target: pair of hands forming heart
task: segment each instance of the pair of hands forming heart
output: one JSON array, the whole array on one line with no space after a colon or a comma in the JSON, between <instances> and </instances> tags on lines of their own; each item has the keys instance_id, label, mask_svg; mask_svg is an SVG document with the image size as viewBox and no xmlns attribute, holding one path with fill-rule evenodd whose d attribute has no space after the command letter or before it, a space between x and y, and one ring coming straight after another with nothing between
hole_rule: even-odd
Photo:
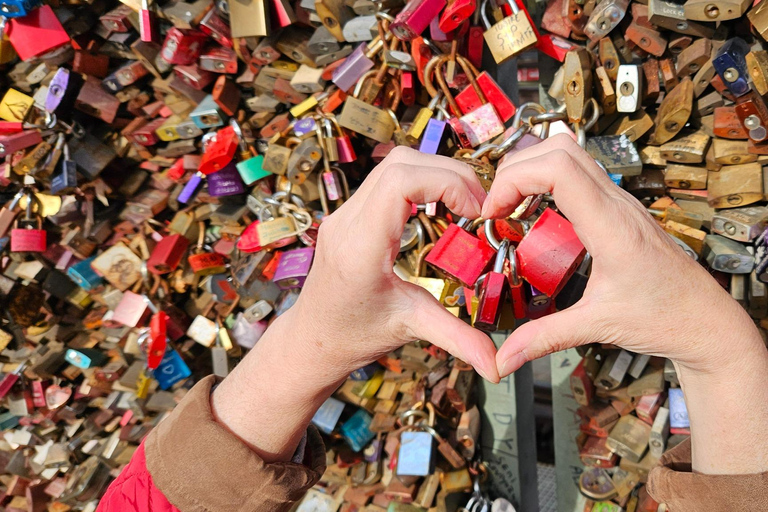
<instances>
[{"instance_id":1,"label":"pair of hands forming heart","mask_svg":"<svg viewBox=\"0 0 768 512\"><path fill-rule=\"evenodd\" d=\"M566 135L559 135L511 156L500 164L490 195L486 195L471 168L457 160L396 148L367 178L355 194L322 223L313 266L295 306L276 319L255 347L214 392L211 405L215 418L266 461L289 461L315 411L353 371L413 340L427 340L469 363L485 378L495 383L530 360L558 350L589 343L611 343L635 352L668 357L674 361L685 393L694 436L692 465L696 471L718 474L768 471L768 441L756 446L768 417L768 355L759 333L747 314L698 263L692 260L662 231L639 202L613 183L590 156ZM526 323L515 330L498 352L489 337L452 315L425 290L398 278L392 270L412 204L443 201L452 212L465 217L498 218L508 216L525 196L550 192L593 258L592 273L583 298L569 309Z\"/></svg>"},{"instance_id":2,"label":"pair of hands forming heart","mask_svg":"<svg viewBox=\"0 0 768 512\"><path fill-rule=\"evenodd\" d=\"M314 264L297 304L291 311L297 329L306 331L305 339L314 339L321 359L342 376L417 338L433 343L474 366L483 377L495 383L530 360L558 350L594 342L613 343L631 351L667 357L696 369L706 370L711 364L722 365L722 358L712 362L718 332L729 333L743 329L746 338L755 329L747 314L699 265L691 260L658 226L638 201L613 183L588 154L566 135L558 135L502 161L491 191L487 196L471 168L458 160L421 153L401 146L392 151L345 204L322 223ZM400 245L400 236L411 213L411 204L443 201L452 212L465 217L501 218L509 215L527 195L551 192L560 210L568 217L593 259L592 276L583 299L569 309L525 324L515 331L498 352L489 337L447 312L426 290L398 278L392 270Z\"/></svg>"}]
</instances>

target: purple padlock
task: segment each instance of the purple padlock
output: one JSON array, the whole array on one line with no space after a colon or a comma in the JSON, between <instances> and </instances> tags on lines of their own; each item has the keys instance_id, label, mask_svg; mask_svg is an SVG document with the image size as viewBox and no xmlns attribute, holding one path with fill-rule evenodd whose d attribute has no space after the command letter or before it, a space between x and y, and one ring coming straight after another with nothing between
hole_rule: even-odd
<instances>
[{"instance_id":1,"label":"purple padlock","mask_svg":"<svg viewBox=\"0 0 768 512\"><path fill-rule=\"evenodd\" d=\"M283 289L299 288L303 285L310 270L315 249L310 247L283 252L273 278L273 282Z\"/></svg>"},{"instance_id":2,"label":"purple padlock","mask_svg":"<svg viewBox=\"0 0 768 512\"><path fill-rule=\"evenodd\" d=\"M191 176L189 180L185 185L177 198L178 202L185 204L188 203L195 194L199 188L202 183L205 176L201 172L197 172Z\"/></svg>"},{"instance_id":3,"label":"purple padlock","mask_svg":"<svg viewBox=\"0 0 768 512\"><path fill-rule=\"evenodd\" d=\"M437 154L445 135L447 122L433 118L429 120L422 139L419 149L420 153Z\"/></svg>"},{"instance_id":4,"label":"purple padlock","mask_svg":"<svg viewBox=\"0 0 768 512\"><path fill-rule=\"evenodd\" d=\"M236 167L237 161L233 160L218 171L207 175L208 189L209 194L213 197L236 195L241 194L245 192L245 186Z\"/></svg>"},{"instance_id":5,"label":"purple padlock","mask_svg":"<svg viewBox=\"0 0 768 512\"><path fill-rule=\"evenodd\" d=\"M316 130L316 123L314 119L310 117L308 117L296 121L294 125L293 129L297 136L302 137Z\"/></svg>"},{"instance_id":6,"label":"purple padlock","mask_svg":"<svg viewBox=\"0 0 768 512\"><path fill-rule=\"evenodd\" d=\"M552 299L551 298L530 284L530 299L528 305L528 314L530 319L538 319L550 313Z\"/></svg>"},{"instance_id":7,"label":"purple padlock","mask_svg":"<svg viewBox=\"0 0 768 512\"><path fill-rule=\"evenodd\" d=\"M332 77L332 82L343 91L348 91L355 86L362 76L373 67L374 63L366 54L368 50L367 44L362 43L345 59L344 63L334 70Z\"/></svg>"},{"instance_id":8,"label":"purple padlock","mask_svg":"<svg viewBox=\"0 0 768 512\"><path fill-rule=\"evenodd\" d=\"M45 100L45 108L48 112L57 114L57 116L67 116L73 110L76 98L84 82L81 76L77 73L71 73L67 68L59 68L51 80Z\"/></svg>"}]
</instances>

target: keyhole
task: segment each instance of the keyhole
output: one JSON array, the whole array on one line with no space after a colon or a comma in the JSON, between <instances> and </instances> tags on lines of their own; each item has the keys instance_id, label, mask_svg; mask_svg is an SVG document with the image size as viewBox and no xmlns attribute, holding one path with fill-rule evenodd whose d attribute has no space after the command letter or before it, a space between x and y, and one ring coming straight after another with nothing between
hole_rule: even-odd
<instances>
[{"instance_id":1,"label":"keyhole","mask_svg":"<svg viewBox=\"0 0 768 512\"><path fill-rule=\"evenodd\" d=\"M573 80L569 83L568 88L568 90L571 95L575 95L579 94L581 89L581 85L575 80Z\"/></svg>"},{"instance_id":2,"label":"keyhole","mask_svg":"<svg viewBox=\"0 0 768 512\"><path fill-rule=\"evenodd\" d=\"M706 16L713 19L718 17L719 15L719 9L717 5L713 4L708 4L705 8L704 12Z\"/></svg>"},{"instance_id":3,"label":"keyhole","mask_svg":"<svg viewBox=\"0 0 768 512\"><path fill-rule=\"evenodd\" d=\"M627 96L631 95L634 91L634 87L632 83L630 82L623 82L620 87L620 91L622 95Z\"/></svg>"},{"instance_id":4,"label":"keyhole","mask_svg":"<svg viewBox=\"0 0 768 512\"><path fill-rule=\"evenodd\" d=\"M665 126L668 131L675 131L678 129L679 125L676 121L671 121L667 123L666 124Z\"/></svg>"},{"instance_id":5,"label":"keyhole","mask_svg":"<svg viewBox=\"0 0 768 512\"><path fill-rule=\"evenodd\" d=\"M609 70L613 69L615 67L615 63L612 59L608 59L604 61L604 67Z\"/></svg>"}]
</instances>

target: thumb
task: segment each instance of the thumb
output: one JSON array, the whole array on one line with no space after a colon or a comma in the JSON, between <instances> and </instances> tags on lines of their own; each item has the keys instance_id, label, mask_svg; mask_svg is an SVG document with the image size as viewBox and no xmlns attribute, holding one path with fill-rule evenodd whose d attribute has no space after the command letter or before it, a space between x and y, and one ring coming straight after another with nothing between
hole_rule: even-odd
<instances>
[{"instance_id":1,"label":"thumb","mask_svg":"<svg viewBox=\"0 0 768 512\"><path fill-rule=\"evenodd\" d=\"M409 318L408 327L411 334L419 339L427 341L445 350L465 362L472 365L482 377L494 383L498 383L499 379L496 361L496 347L490 338L483 333L473 328L452 314L429 293L423 288L413 285L414 305L411 309Z\"/></svg>"},{"instance_id":2,"label":"thumb","mask_svg":"<svg viewBox=\"0 0 768 512\"><path fill-rule=\"evenodd\" d=\"M597 341L593 323L589 318L589 312L588 308L575 305L565 310L525 323L514 331L499 350L496 357L499 374L501 379L514 372L527 362L555 352L579 346Z\"/></svg>"}]
</instances>

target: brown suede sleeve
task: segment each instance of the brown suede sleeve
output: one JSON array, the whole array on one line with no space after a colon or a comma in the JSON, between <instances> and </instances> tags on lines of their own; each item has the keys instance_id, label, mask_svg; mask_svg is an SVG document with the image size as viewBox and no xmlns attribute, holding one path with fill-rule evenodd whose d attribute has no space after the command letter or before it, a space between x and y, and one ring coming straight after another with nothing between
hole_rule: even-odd
<instances>
[{"instance_id":1,"label":"brown suede sleeve","mask_svg":"<svg viewBox=\"0 0 768 512\"><path fill-rule=\"evenodd\" d=\"M651 497L660 504L666 504L669 512L701 512L764 511L768 509L768 473L745 475L705 475L693 473L691 469L691 448L689 439L662 455L657 467L651 470L648 480L647 489Z\"/></svg>"},{"instance_id":2,"label":"brown suede sleeve","mask_svg":"<svg viewBox=\"0 0 768 512\"><path fill-rule=\"evenodd\" d=\"M210 395L215 379L212 375L195 385L173 412L152 431L145 441L146 464L155 484L171 503L183 512L274 512L287 511L313 485L319 480L325 469L325 452L322 440L314 427L309 427L304 461L306 465L288 462L267 464L213 418L210 405Z\"/></svg>"}]
</instances>

